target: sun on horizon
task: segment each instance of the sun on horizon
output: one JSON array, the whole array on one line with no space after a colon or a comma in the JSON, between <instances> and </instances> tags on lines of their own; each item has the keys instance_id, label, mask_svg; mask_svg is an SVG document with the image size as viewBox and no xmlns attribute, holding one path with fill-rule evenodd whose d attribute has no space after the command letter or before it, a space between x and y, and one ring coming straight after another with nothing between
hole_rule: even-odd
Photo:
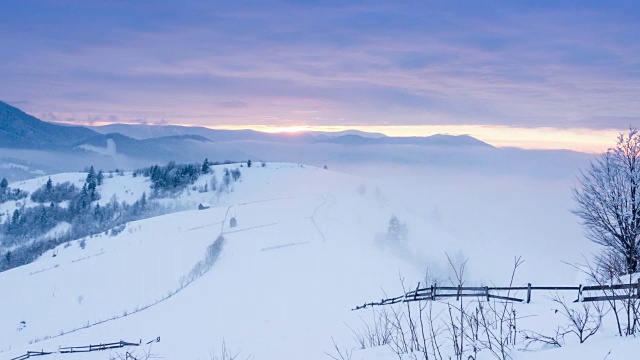
<instances>
[{"instance_id":1,"label":"sun on horizon","mask_svg":"<svg viewBox=\"0 0 640 360\"><path fill-rule=\"evenodd\" d=\"M613 129L569 128L541 127L526 127L487 125L346 125L270 125L260 124L238 125L233 124L209 125L179 123L159 124L121 123L131 125L160 126L169 125L189 127L203 127L215 130L250 130L268 133L296 134L308 132L331 132L358 131L379 134L392 137L430 136L439 134L452 135L468 135L496 147L513 147L531 150L570 150L594 154L606 152L613 140L620 134L621 130ZM117 124L112 122L96 122L93 126L103 126ZM70 125L80 125L75 122L59 122Z\"/></svg>"}]
</instances>

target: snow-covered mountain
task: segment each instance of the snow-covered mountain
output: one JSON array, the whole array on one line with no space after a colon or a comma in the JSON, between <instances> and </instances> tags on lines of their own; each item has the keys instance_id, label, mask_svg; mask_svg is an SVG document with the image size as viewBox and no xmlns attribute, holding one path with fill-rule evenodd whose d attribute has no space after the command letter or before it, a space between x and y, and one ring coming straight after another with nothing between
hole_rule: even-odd
<instances>
[{"instance_id":1,"label":"snow-covered mountain","mask_svg":"<svg viewBox=\"0 0 640 360\"><path fill-rule=\"evenodd\" d=\"M170 125L148 125L113 124L101 126L88 127L97 132L105 134L112 133L119 133L137 139L147 139L171 136L179 136L194 135L203 137L215 142L225 143L229 142L248 141L256 142L305 144L326 143L345 145L405 145L465 147L470 146L490 147L490 145L467 135L458 136L448 135L441 135L406 137L389 137L379 133L371 133L354 130L335 132L325 132L309 131L294 133L267 133L250 130L229 130L211 129L203 127L194 127Z\"/></svg>"},{"instance_id":2,"label":"snow-covered mountain","mask_svg":"<svg viewBox=\"0 0 640 360\"><path fill-rule=\"evenodd\" d=\"M59 139L58 132L66 133L76 128L42 122L4 104L7 113L24 115L41 130L38 135L21 142L24 146L15 147L11 141L0 141L0 162L15 166L0 166L0 176L12 180L20 180L35 177L43 172L48 174L80 170L89 165L108 170L122 169L131 170L156 163L201 161L205 158L215 161L248 161L295 162L352 172L354 167L395 166L413 166L425 171L444 172L464 168L479 173L517 173L531 175L572 176L587 164L592 155L568 151L534 151L493 147L470 136L437 135L426 137L388 137L378 134L350 131L332 134L317 132L290 134L270 134L249 130L215 130L197 127L130 125L117 124L93 128L103 134L91 131L81 136L71 136L58 141L57 151L50 147L41 148L48 143L41 139ZM43 145L26 146L41 141ZM19 132L13 131L10 136L16 137Z\"/></svg>"},{"instance_id":3,"label":"snow-covered mountain","mask_svg":"<svg viewBox=\"0 0 640 360\"><path fill-rule=\"evenodd\" d=\"M90 164L107 169L133 169L138 167L147 166L154 162L165 163L172 160L182 162L202 161L205 157L212 155L211 141L201 136L193 135L166 136L141 140L117 133L102 134L84 127L63 125L42 121L4 102L0 102L0 166L0 177L17 180L38 176L41 172L50 173L76 171ZM245 160L250 157L240 150L233 148L219 150L216 154L218 160Z\"/></svg>"},{"instance_id":4,"label":"snow-covered mountain","mask_svg":"<svg viewBox=\"0 0 640 360\"><path fill-rule=\"evenodd\" d=\"M45 122L25 113L20 110L1 101L0 102L0 148L7 148L34 149L62 149L84 139L97 135L97 133L84 127L72 126L62 126Z\"/></svg>"},{"instance_id":5,"label":"snow-covered mountain","mask_svg":"<svg viewBox=\"0 0 640 360\"><path fill-rule=\"evenodd\" d=\"M342 131L338 132L310 132L281 134L277 133L268 133L251 130L234 130L212 129L204 127L190 126L164 125L108 124L110 125L96 126L87 127L101 134L118 133L137 139L145 139L170 136L195 135L206 137L212 141L220 142L244 140L255 141L296 142L305 141L310 142L329 139L347 135L355 135L370 138L376 138L385 137L385 135L378 133L371 133L353 130Z\"/></svg>"}]
</instances>

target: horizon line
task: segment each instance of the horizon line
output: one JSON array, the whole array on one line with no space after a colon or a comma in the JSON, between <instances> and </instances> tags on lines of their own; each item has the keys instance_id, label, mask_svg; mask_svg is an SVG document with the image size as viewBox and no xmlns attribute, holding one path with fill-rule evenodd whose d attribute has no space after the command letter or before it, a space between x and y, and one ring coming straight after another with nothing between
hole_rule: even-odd
<instances>
[{"instance_id":1,"label":"horizon line","mask_svg":"<svg viewBox=\"0 0 640 360\"><path fill-rule=\"evenodd\" d=\"M351 126L343 125L289 125L285 126L275 125L253 124L233 125L229 124L213 125L170 123L95 122L91 125L80 124L73 122L57 121L56 123L79 126L91 126L98 127L111 125L164 126L198 127L214 130L248 130L273 134L288 134L320 132L329 133L356 131L372 134L377 134L389 137L424 137L436 135L463 136L469 136L499 148L519 148L527 150L567 150L593 154L597 154L605 152L614 145L617 137L622 131L618 129L568 128L544 127L522 127L502 125L480 125L474 124L452 125L355 125Z\"/></svg>"}]
</instances>

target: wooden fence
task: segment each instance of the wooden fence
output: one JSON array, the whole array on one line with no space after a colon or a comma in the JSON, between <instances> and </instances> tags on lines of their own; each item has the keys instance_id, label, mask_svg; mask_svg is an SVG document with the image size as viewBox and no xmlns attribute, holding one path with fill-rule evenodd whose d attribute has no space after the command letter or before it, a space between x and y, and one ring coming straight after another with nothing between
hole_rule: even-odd
<instances>
[{"instance_id":1,"label":"wooden fence","mask_svg":"<svg viewBox=\"0 0 640 360\"><path fill-rule=\"evenodd\" d=\"M100 351L112 349L117 349L125 347L134 346L140 346L142 342L136 343L127 342L123 341L110 343L92 344L85 346L61 347L56 351L52 352L38 351L29 351L25 354L11 359L9 360L25 360L33 357L53 354L56 353L66 354L71 353L82 353L87 352ZM159 342L159 337L147 343Z\"/></svg>"},{"instance_id":2,"label":"wooden fence","mask_svg":"<svg viewBox=\"0 0 640 360\"><path fill-rule=\"evenodd\" d=\"M28 351L27 353L18 357L13 358L10 360L24 360L33 357L47 355L52 354L52 352L36 351Z\"/></svg>"},{"instance_id":3,"label":"wooden fence","mask_svg":"<svg viewBox=\"0 0 640 360\"><path fill-rule=\"evenodd\" d=\"M94 345L83 346L67 347L60 347L59 350L60 353L74 353L85 352L100 351L104 350L121 348L125 346L139 346L141 343L134 343L119 341L120 342L109 343Z\"/></svg>"},{"instance_id":4,"label":"wooden fence","mask_svg":"<svg viewBox=\"0 0 640 360\"><path fill-rule=\"evenodd\" d=\"M433 285L422 289L419 282L415 290L409 291L403 295L374 302L365 303L351 310L358 310L373 306L389 305L403 302L424 301L434 301L439 299L452 298L458 299L466 297L473 297L486 300L495 299L509 301L530 303L533 291L575 291L578 298L573 302L607 301L614 300L640 299L640 277L636 283L610 285L580 286L532 286L530 282L527 286L507 287L487 287L441 286ZM526 291L526 298L516 297L517 293ZM600 292L597 297L593 292Z\"/></svg>"}]
</instances>

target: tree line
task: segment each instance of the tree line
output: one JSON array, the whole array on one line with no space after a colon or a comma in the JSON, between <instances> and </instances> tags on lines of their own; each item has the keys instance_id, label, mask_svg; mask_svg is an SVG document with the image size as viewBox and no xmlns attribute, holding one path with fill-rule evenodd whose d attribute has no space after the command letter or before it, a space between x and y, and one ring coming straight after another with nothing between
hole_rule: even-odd
<instances>
[{"instance_id":1,"label":"tree line","mask_svg":"<svg viewBox=\"0 0 640 360\"><path fill-rule=\"evenodd\" d=\"M22 206L14 210L0 226L0 241L3 247L12 249L0 255L0 271L29 263L46 251L66 242L115 229L129 222L168 212L170 210L150 199L175 196L197 181L201 175L212 174L211 184L212 190L228 190L231 183L242 177L239 169L230 170L225 168L222 180L218 187L212 166L220 164L205 159L203 163L177 164L173 161L164 166L156 165L134 171L133 176L144 176L150 179L152 192L148 197L145 191L133 204L118 200L115 195L105 204L101 205L97 202L101 197L98 187L104 183L104 174L101 170L96 172L93 166L89 168L83 186L79 187L70 182L54 183L50 177L45 184L31 193L30 199L39 205L30 207ZM9 189L7 180L3 180L0 184L0 193L20 194L19 199L26 199L30 195L25 191L17 189ZM50 234L46 239L42 237L59 225L66 222L70 226L57 234ZM203 190L208 192L209 181ZM41 237L39 241L30 241Z\"/></svg>"}]
</instances>

